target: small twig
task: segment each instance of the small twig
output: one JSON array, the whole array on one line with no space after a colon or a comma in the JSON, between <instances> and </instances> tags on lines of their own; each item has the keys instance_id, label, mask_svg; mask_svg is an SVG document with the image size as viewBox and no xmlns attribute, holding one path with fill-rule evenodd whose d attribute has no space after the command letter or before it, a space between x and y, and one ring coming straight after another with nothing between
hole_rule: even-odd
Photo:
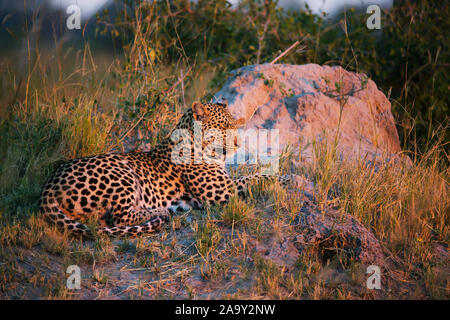
<instances>
[{"instance_id":1,"label":"small twig","mask_svg":"<svg viewBox=\"0 0 450 320\"><path fill-rule=\"evenodd\" d=\"M134 129L135 129L138 124L143 120L147 113L143 113L140 117L130 128L110 149L114 148L120 144L132 131ZM164 93L164 98L168 96L185 78L190 72L192 68L190 67L186 73L183 75L182 73L182 77L178 79L178 81Z\"/></svg>"},{"instance_id":2,"label":"small twig","mask_svg":"<svg viewBox=\"0 0 450 320\"><path fill-rule=\"evenodd\" d=\"M264 43L265 35L267 31L268 27L270 23L270 17L269 17L264 25L263 31L261 35L258 38L258 47L256 64L259 64L260 62L261 53L264 47Z\"/></svg>"},{"instance_id":3,"label":"small twig","mask_svg":"<svg viewBox=\"0 0 450 320\"><path fill-rule=\"evenodd\" d=\"M286 55L301 42L297 41L293 44L287 49L277 57L271 62L270 63L270 64L274 64L279 60Z\"/></svg>"},{"instance_id":4,"label":"small twig","mask_svg":"<svg viewBox=\"0 0 450 320\"><path fill-rule=\"evenodd\" d=\"M192 68L193 67L189 67L187 72L184 75L182 72L182 77L180 77L176 83L172 85L172 87L164 93L168 94L169 93L179 85L186 77L190 72Z\"/></svg>"},{"instance_id":5,"label":"small twig","mask_svg":"<svg viewBox=\"0 0 450 320\"><path fill-rule=\"evenodd\" d=\"M143 119L145 117L146 113L144 112L141 116L131 127L119 140L114 146L109 149L111 149L119 145L132 131Z\"/></svg>"}]
</instances>

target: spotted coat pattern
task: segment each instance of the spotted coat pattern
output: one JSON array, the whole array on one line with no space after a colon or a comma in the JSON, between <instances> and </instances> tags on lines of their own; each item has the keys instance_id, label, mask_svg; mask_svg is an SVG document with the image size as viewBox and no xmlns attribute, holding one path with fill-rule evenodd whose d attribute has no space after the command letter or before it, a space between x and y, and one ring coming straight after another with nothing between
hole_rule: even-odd
<instances>
[{"instance_id":1,"label":"spotted coat pattern","mask_svg":"<svg viewBox=\"0 0 450 320\"><path fill-rule=\"evenodd\" d=\"M225 153L219 156L220 161L212 162L174 164L171 157L176 143L168 137L152 150L147 152L115 153L91 156L72 160L62 164L50 177L44 187L39 202L40 210L52 222L76 235L89 236L93 234L86 224L89 219L96 219L101 225L97 232L118 237L143 235L159 230L169 219L170 213L191 209L201 209L204 203L215 204L225 204L234 192L242 193L251 180L271 177L265 176L242 177L233 181L225 169ZM185 129L192 135L194 121L201 122L202 130L217 129L226 137L227 130L233 130L243 124L243 119L235 120L229 113L225 105L195 102L177 124L176 129ZM193 143L190 154L193 160L196 151L209 153L210 142L200 141L201 147ZM238 139L234 139L233 149L238 148ZM223 149L229 150L230 145Z\"/></svg>"}]
</instances>

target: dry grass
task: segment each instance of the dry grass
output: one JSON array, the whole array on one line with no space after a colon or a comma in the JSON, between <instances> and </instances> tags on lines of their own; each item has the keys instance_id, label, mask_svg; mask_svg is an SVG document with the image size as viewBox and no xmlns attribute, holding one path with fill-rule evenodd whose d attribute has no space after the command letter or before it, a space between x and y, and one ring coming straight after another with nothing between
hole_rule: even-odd
<instances>
[{"instance_id":1,"label":"dry grass","mask_svg":"<svg viewBox=\"0 0 450 320\"><path fill-rule=\"evenodd\" d=\"M266 253L292 235L296 235L295 219L301 209L308 204L302 192L288 192L277 184L254 185L245 201L234 197L226 207L213 207L174 216L166 228L148 238L113 240L102 236L90 242L75 239L47 224L37 211L36 203L43 184L58 160L116 150L125 150L134 146L151 147L175 125L186 104L208 93L206 87L215 69L207 65L192 65L189 77L180 81L188 69L183 66L163 66L152 59L151 49L143 40L149 35L137 32L134 43L121 62L117 59L102 65L88 47L72 56L56 55L56 62L38 52L28 62L27 72L17 75L9 65L1 64L2 89L0 109L0 251L0 299L102 299L106 298L155 299L237 298L260 299L362 299L389 298L449 299L450 290L448 258L450 210L448 157L442 143L429 148L426 153L414 155L415 162L410 166L370 166L363 162L338 162L332 149L320 144L311 145L314 151L313 162L294 169L315 183L314 203L323 210L333 206L352 214L374 233L395 263L391 282L379 293L365 287L365 267L355 262L342 266L338 257L324 262L317 251L311 248L290 264L283 264ZM77 264L82 269L82 290L66 289L66 267ZM293 154L285 154L280 162L282 173L291 171ZM239 168L240 173L250 172L250 168Z\"/></svg>"},{"instance_id":2,"label":"dry grass","mask_svg":"<svg viewBox=\"0 0 450 320\"><path fill-rule=\"evenodd\" d=\"M364 267L354 261L343 268L338 258L324 262L318 252L312 248L301 255L293 265L282 265L266 252L296 232L292 213L306 204L302 193L289 193L276 184L265 186L256 185L246 200L234 198L223 208L212 207L202 211L195 211L176 216L164 230L148 238L117 240L101 237L94 241L82 241L74 239L46 224L40 216L33 215L19 223L3 225L0 238L2 245L1 286L4 298L122 298L141 299L202 298L343 299L402 298L448 298L448 266L442 255L435 254L438 245L445 249L448 244L448 215L448 200L444 187L432 189L441 196L434 195L434 202L424 208L423 201L409 195L431 187L409 183L417 172L415 167L403 170L382 168L378 171L364 171L371 179L349 179L356 172L353 166L342 165L331 189L339 191L330 192L329 199L337 199L338 206L344 207L371 229L398 262L394 271L398 281L391 281L389 290L383 290L382 294L366 289ZM80 265L83 276L81 291L65 289L65 268L72 264ZM364 204L360 197L374 186L370 196L377 200L377 205L372 207L373 199ZM424 173L443 175L428 168ZM401 190L394 182L402 178ZM387 180L385 170L392 170ZM434 226L434 232L430 232L430 226ZM437 183L430 179L429 183Z\"/></svg>"}]
</instances>

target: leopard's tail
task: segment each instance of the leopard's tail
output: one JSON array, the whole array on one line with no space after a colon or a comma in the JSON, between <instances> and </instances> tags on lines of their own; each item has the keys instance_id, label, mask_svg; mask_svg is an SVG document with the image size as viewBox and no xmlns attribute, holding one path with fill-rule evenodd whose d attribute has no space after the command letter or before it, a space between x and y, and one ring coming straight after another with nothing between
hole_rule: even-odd
<instances>
[{"instance_id":1,"label":"leopard's tail","mask_svg":"<svg viewBox=\"0 0 450 320\"><path fill-rule=\"evenodd\" d=\"M149 221L138 225L130 226L105 227L99 229L97 234L105 234L112 237L134 237L143 235L155 232L160 230L163 225L164 224L169 221L169 217L166 215L162 215L156 217Z\"/></svg>"},{"instance_id":2,"label":"leopard's tail","mask_svg":"<svg viewBox=\"0 0 450 320\"><path fill-rule=\"evenodd\" d=\"M52 222L61 228L76 236L91 238L93 238L93 234L87 225L70 218L62 211L56 203L52 204L40 204L41 212ZM165 215L161 215L156 217L149 221L139 225L129 226L106 227L102 227L97 230L97 234L105 234L112 237L134 237L155 232L160 230L164 223L168 222L169 217Z\"/></svg>"},{"instance_id":3,"label":"leopard's tail","mask_svg":"<svg viewBox=\"0 0 450 320\"><path fill-rule=\"evenodd\" d=\"M85 237L92 237L92 233L88 226L84 224L72 219L68 216L61 210L56 202L51 204L47 203L40 203L40 209L43 214L52 222L62 229L66 230L76 236Z\"/></svg>"}]
</instances>

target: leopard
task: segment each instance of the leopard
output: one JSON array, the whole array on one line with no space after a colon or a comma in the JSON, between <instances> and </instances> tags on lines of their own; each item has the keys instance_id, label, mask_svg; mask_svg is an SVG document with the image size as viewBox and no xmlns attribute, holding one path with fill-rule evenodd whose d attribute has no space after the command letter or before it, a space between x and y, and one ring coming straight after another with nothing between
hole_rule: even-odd
<instances>
[{"instance_id":1,"label":"leopard","mask_svg":"<svg viewBox=\"0 0 450 320\"><path fill-rule=\"evenodd\" d=\"M120 238L146 236L161 229L168 222L173 214L190 210L202 210L207 205L224 205L236 194L243 196L251 183L261 180L276 180L287 186L289 178L273 175L257 174L232 178L226 168L226 158L237 151L241 143L236 130L246 124L244 118L236 119L231 115L226 103L204 103L196 101L184 113L172 132L153 148L149 151L114 152L72 159L59 165L49 177L42 190L39 200L39 210L51 223L75 236L92 237L96 234ZM96 228L90 227L89 221L98 223ZM196 129L201 132L200 139L195 136ZM206 136L206 132L212 132L217 134Z\"/></svg>"}]
</instances>

